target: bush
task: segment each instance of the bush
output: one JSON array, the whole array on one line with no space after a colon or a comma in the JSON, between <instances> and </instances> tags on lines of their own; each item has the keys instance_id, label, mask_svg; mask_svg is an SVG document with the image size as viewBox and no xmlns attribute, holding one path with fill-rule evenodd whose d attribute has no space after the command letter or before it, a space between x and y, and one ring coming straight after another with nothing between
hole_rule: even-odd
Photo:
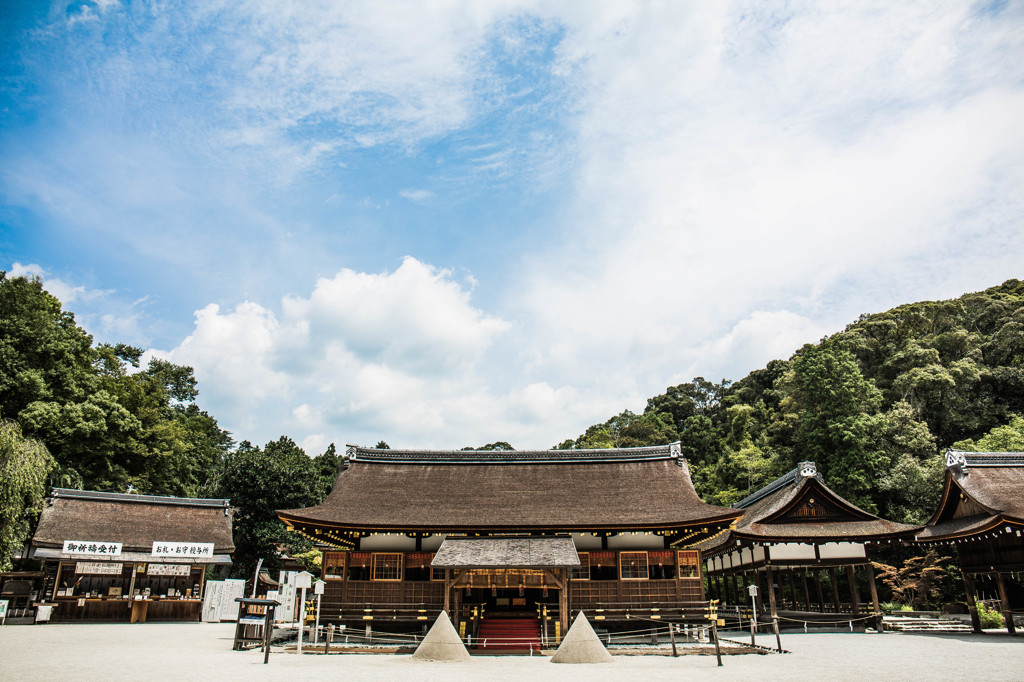
<instances>
[{"instance_id":1,"label":"bush","mask_svg":"<svg viewBox=\"0 0 1024 682\"><path fill-rule=\"evenodd\" d=\"M911 611L912 607L909 605L894 601L888 602L881 602L880 607L883 612L890 613L906 611Z\"/></svg>"},{"instance_id":2,"label":"bush","mask_svg":"<svg viewBox=\"0 0 1024 682\"><path fill-rule=\"evenodd\" d=\"M1004 627L1005 623L1003 615L998 611L992 608L982 600L977 603L977 610L982 629L991 629Z\"/></svg>"}]
</instances>

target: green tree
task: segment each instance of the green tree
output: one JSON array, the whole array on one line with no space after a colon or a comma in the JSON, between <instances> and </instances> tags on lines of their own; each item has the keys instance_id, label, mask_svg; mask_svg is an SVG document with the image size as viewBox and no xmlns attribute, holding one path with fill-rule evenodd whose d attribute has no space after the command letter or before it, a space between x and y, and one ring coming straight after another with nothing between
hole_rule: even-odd
<instances>
[{"instance_id":1,"label":"green tree","mask_svg":"<svg viewBox=\"0 0 1024 682\"><path fill-rule=\"evenodd\" d=\"M219 483L218 496L230 499L236 511L234 521L235 562L233 572L237 575L251 575L259 558L264 559L264 564L269 570L280 566L279 546L287 546L300 551L309 550L309 544L296 535L289 534L275 512L279 509L290 509L311 506L320 502L323 489L320 473L311 458L289 438L283 436L269 443L262 449L244 440L227 458L224 472Z\"/></svg>"},{"instance_id":2,"label":"green tree","mask_svg":"<svg viewBox=\"0 0 1024 682\"><path fill-rule=\"evenodd\" d=\"M818 346L805 345L791 361L790 371L783 381L787 395L782 404L783 409L796 415L795 446L793 453L800 458L815 461L831 487L845 497L870 509L874 506L869 494L873 482L888 463L885 453L876 443L875 435L879 425L877 414L882 398L872 383L864 378L853 354L837 343L824 342ZM789 461L788 466L794 466L797 462Z\"/></svg>"},{"instance_id":3,"label":"green tree","mask_svg":"<svg viewBox=\"0 0 1024 682\"><path fill-rule=\"evenodd\" d=\"M952 448L970 452L1024 452L1024 417L1018 416L1013 416L1008 424L995 427L976 441L968 439L955 443Z\"/></svg>"},{"instance_id":4,"label":"green tree","mask_svg":"<svg viewBox=\"0 0 1024 682\"><path fill-rule=\"evenodd\" d=\"M41 511L46 493L46 480L54 465L53 460L43 444L38 441L23 437L20 427L14 422L3 419L0 423L0 570L8 570L11 565L11 557L28 539Z\"/></svg>"}]
</instances>

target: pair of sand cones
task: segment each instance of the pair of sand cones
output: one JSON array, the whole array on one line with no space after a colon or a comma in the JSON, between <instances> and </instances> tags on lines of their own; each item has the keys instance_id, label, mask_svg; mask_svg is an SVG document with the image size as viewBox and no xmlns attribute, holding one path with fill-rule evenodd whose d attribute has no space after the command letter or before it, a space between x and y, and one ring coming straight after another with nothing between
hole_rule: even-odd
<instances>
[{"instance_id":1,"label":"pair of sand cones","mask_svg":"<svg viewBox=\"0 0 1024 682\"><path fill-rule=\"evenodd\" d=\"M583 612L580 612L550 661L556 663L610 663L613 659L590 625ZM468 660L470 655L446 613L442 610L436 621L413 655L412 659L427 661L455 661Z\"/></svg>"}]
</instances>

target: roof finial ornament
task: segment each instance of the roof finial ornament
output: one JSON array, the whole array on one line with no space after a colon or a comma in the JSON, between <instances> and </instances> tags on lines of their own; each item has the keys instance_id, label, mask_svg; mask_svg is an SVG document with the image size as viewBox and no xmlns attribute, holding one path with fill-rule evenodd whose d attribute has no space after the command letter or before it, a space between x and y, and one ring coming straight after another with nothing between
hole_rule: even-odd
<instances>
[{"instance_id":1,"label":"roof finial ornament","mask_svg":"<svg viewBox=\"0 0 1024 682\"><path fill-rule=\"evenodd\" d=\"M951 449L946 451L946 467L952 472L958 475L964 474L966 473L967 463L965 453L961 451Z\"/></svg>"},{"instance_id":2,"label":"roof finial ornament","mask_svg":"<svg viewBox=\"0 0 1024 682\"><path fill-rule=\"evenodd\" d=\"M804 478L811 478L817 476L816 462L801 462L798 466L800 476Z\"/></svg>"}]
</instances>

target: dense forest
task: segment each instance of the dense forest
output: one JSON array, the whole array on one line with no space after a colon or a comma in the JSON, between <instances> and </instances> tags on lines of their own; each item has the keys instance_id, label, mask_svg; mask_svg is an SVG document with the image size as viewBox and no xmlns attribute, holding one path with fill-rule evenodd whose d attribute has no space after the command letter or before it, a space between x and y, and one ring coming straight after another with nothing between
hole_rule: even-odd
<instances>
[{"instance_id":1,"label":"dense forest","mask_svg":"<svg viewBox=\"0 0 1024 682\"><path fill-rule=\"evenodd\" d=\"M1024 451L1024 282L1011 280L998 287L949 301L914 303L862 318L839 333L798 350L789 360L776 360L736 382L711 382L699 377L652 397L641 415L626 411L560 444L559 448L628 447L681 441L697 490L708 503L731 504L804 460L814 460L832 487L859 505L896 521L923 522L936 504L945 447ZM247 575L260 557L273 569L281 545L294 555L310 548L300 539L285 532L273 509L309 506L323 500L335 480L340 460L334 446L312 458L287 436L261 446L235 441L199 404L193 369L155 359L142 366L142 350L124 345L96 344L39 280L0 275L0 569L30 535L47 491L53 486L149 494L230 498L235 507L236 573ZM503 440L478 449L513 449Z\"/></svg>"}]
</instances>

